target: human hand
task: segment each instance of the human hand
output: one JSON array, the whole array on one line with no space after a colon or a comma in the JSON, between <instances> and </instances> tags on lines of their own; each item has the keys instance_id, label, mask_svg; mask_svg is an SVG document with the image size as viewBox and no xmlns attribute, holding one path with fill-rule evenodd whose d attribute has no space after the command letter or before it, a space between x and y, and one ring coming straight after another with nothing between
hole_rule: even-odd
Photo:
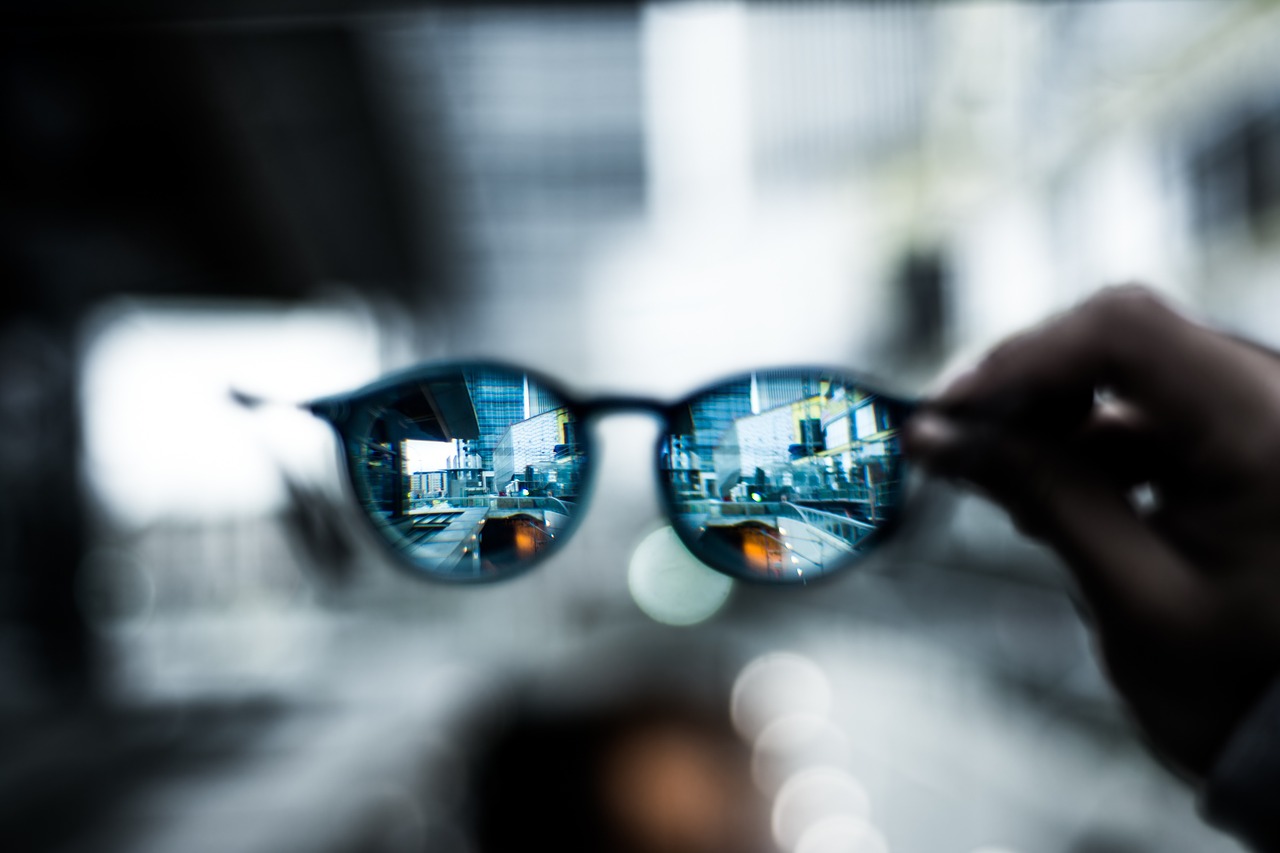
<instances>
[{"instance_id":1,"label":"human hand","mask_svg":"<svg viewBox=\"0 0 1280 853\"><path fill-rule=\"evenodd\" d=\"M919 410L906 427L907 451L930 472L974 485L1006 509L1022 531L1049 544L1062 557L1077 581L1107 671L1155 747L1180 771L1198 778L1206 775L1231 733L1280 672L1280 355L1196 324L1141 287L1106 290L1072 310L1003 343ZM1155 500L1146 507L1132 498L1136 486L1147 484Z\"/></svg>"}]
</instances>

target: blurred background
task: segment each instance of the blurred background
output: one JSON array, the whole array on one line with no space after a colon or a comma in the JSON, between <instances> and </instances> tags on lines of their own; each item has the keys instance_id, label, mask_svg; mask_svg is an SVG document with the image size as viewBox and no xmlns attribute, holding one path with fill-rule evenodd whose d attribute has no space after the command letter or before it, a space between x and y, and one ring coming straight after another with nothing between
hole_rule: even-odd
<instances>
[{"instance_id":1,"label":"blurred background","mask_svg":"<svg viewBox=\"0 0 1280 853\"><path fill-rule=\"evenodd\" d=\"M801 853L1208 853L1241 849L1199 822L1193 793L1147 754L1099 671L1060 567L981 501L918 482L913 523L867 566L800 591L735 585L692 562L661 520L650 458L658 427L644 416L612 416L598 426L604 450L591 507L573 542L537 570L505 584L464 589L421 583L396 569L353 515L327 427L291 407L237 408L230 387L288 403L343 390L420 360L484 355L539 369L579 392L676 396L719 376L776 364L845 364L917 393L950 364L1112 282L1145 280L1219 325L1280 346L1280 6L1262 2L655 3L517 7L293 0L168 4L115 0L11 10L0 36L0 279L0 834L11 851L481 851L473 827L485 744L520 715L572 718L640 696L711 709L739 732L759 801L763 849ZM562 772L553 749L523 766L530 798ZM548 795L537 806L568 828L586 807ZM645 787L616 795L642 812Z\"/></svg>"}]
</instances>

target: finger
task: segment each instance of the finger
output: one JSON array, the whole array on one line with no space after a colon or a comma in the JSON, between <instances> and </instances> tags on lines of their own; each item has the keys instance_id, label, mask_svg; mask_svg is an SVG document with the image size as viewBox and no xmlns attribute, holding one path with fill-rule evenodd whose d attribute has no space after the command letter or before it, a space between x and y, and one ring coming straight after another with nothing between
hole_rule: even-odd
<instances>
[{"instance_id":1,"label":"finger","mask_svg":"<svg viewBox=\"0 0 1280 853\"><path fill-rule=\"evenodd\" d=\"M1138 409L1121 401L1105 400L1096 405L1092 414L1071 443L1071 452L1090 461L1095 469L1117 487L1127 490L1139 484L1155 484L1162 480L1177 455L1172 451L1177 445L1171 444L1157 425Z\"/></svg>"},{"instance_id":2,"label":"finger","mask_svg":"<svg viewBox=\"0 0 1280 853\"><path fill-rule=\"evenodd\" d=\"M1070 448L1073 453L1090 461L1094 469L1120 490L1126 491L1139 484L1154 484L1162 480L1174 456L1171 445L1147 416L1132 406L1119 401L1107 400L1097 404L1088 419L1075 432L1051 431L1048 436ZM926 416L937 411L927 407L908 424L908 441L912 434L912 428L922 425L926 432L937 428L936 423L952 424L952 419L942 416L940 421L932 420ZM967 420L955 423L957 428L978 429L980 421ZM989 429L998 428L993 424L988 424Z\"/></svg>"},{"instance_id":3,"label":"finger","mask_svg":"<svg viewBox=\"0 0 1280 853\"><path fill-rule=\"evenodd\" d=\"M906 437L908 453L932 472L972 483L1007 510L1022 531L1052 546L1064 559L1100 624L1180 624L1200 611L1203 605L1202 579L1145 522L1120 489L1086 457L1038 438L1001 431L987 425L958 422L927 411L909 421Z\"/></svg>"},{"instance_id":4,"label":"finger","mask_svg":"<svg viewBox=\"0 0 1280 853\"><path fill-rule=\"evenodd\" d=\"M1187 319L1149 291L1134 286L1106 290L1081 305L997 347L976 368L962 375L932 401L939 409L956 415L1023 422L1051 420L1076 425L1093 410L1095 391L1105 387L1158 420L1192 430L1214 413L1205 396L1232 396L1244 346Z\"/></svg>"}]
</instances>

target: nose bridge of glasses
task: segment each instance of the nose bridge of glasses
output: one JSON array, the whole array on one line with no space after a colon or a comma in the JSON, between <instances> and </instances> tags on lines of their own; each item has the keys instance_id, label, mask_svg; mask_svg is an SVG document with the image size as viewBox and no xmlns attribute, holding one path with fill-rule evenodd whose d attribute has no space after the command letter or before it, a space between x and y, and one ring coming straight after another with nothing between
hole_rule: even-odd
<instances>
[{"instance_id":1,"label":"nose bridge of glasses","mask_svg":"<svg viewBox=\"0 0 1280 853\"><path fill-rule=\"evenodd\" d=\"M671 406L664 402L647 397L626 395L612 395L589 399L578 404L578 408L583 418L592 420L612 414L637 413L645 413L665 422L670 418Z\"/></svg>"}]
</instances>

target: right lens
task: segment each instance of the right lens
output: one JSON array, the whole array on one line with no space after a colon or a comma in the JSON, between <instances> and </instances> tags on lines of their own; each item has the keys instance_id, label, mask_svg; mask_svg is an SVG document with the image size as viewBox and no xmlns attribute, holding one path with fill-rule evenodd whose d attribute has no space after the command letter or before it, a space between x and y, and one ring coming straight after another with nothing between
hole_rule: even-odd
<instances>
[{"instance_id":1,"label":"right lens","mask_svg":"<svg viewBox=\"0 0 1280 853\"><path fill-rule=\"evenodd\" d=\"M905 413L903 405L868 390L858 381L834 370L764 370L717 384L694 395L672 411L669 433L663 437L659 452L665 490L676 532L696 557L733 576L792 585L845 568L876 544L900 513L905 467L898 438Z\"/></svg>"},{"instance_id":2,"label":"right lens","mask_svg":"<svg viewBox=\"0 0 1280 853\"><path fill-rule=\"evenodd\" d=\"M440 580L469 581L498 579L516 574L551 552L569 532L576 519L588 458L575 408L559 391L535 376L504 366L477 364L427 368L314 407L333 422L343 437L353 485L362 507L384 540L416 571Z\"/></svg>"}]
</instances>

